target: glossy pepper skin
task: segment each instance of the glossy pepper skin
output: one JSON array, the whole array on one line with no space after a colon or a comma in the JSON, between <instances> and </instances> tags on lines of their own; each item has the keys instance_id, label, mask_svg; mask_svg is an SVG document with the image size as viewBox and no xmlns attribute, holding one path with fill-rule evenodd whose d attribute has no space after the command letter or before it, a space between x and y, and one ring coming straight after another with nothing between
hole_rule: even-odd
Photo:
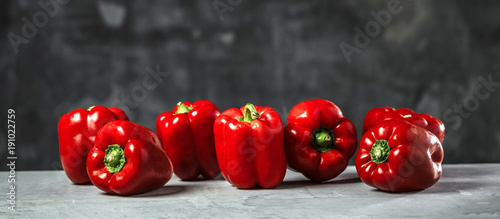
<instances>
[{"instance_id":1,"label":"glossy pepper skin","mask_svg":"<svg viewBox=\"0 0 500 219\"><path fill-rule=\"evenodd\" d=\"M283 124L279 114L269 107L262 107L248 104L240 109L232 108L225 111L215 120L214 128L217 157L220 169L225 179L236 187L242 189L247 189L259 186L262 188L273 188L279 185L283 181L286 171L286 159L283 144Z\"/></svg>"},{"instance_id":2,"label":"glossy pepper skin","mask_svg":"<svg viewBox=\"0 0 500 219\"><path fill-rule=\"evenodd\" d=\"M343 116L341 110L333 103L329 101L320 99L305 101L295 106L290 112L288 118L288 122L284 132L284 147L289 168L301 173L308 178L314 181L319 182L330 180L337 176L345 170L348 164L349 160L355 153L357 146L357 133L355 127L351 121Z\"/></svg>"},{"instance_id":3,"label":"glossy pepper skin","mask_svg":"<svg viewBox=\"0 0 500 219\"><path fill-rule=\"evenodd\" d=\"M95 145L90 152L87 161L87 170L91 180L94 185L103 191L111 194L126 195L130 195L142 193L154 190L163 186L169 181L172 176L173 171L171 162L164 151L160 140L154 132L140 125L127 121L120 120L108 123L99 131L96 137Z\"/></svg>"},{"instance_id":4,"label":"glossy pepper skin","mask_svg":"<svg viewBox=\"0 0 500 219\"><path fill-rule=\"evenodd\" d=\"M442 174L443 149L439 140L434 134L427 130L413 124L398 120L389 120L376 125L365 133L362 138L360 143L360 147L356 156L355 163L356 169L362 181L368 185L385 191L396 192L403 192L426 189L435 184L440 178Z\"/></svg>"},{"instance_id":5,"label":"glossy pepper skin","mask_svg":"<svg viewBox=\"0 0 500 219\"><path fill-rule=\"evenodd\" d=\"M396 109L389 107L381 107L379 108L375 108L371 110L366 114L365 119L363 125L363 134L369 130L372 127L381 122L389 120L399 120L411 123L420 127L428 130L438 137L438 138L442 144L444 139L445 133L445 129L444 125L441 120L438 119L427 114L418 114L411 110L406 108L402 108Z\"/></svg>"},{"instance_id":6,"label":"glossy pepper skin","mask_svg":"<svg viewBox=\"0 0 500 219\"><path fill-rule=\"evenodd\" d=\"M194 103L187 102L180 103L174 108L172 112L165 112L159 115L156 122L156 128L158 135L162 141L167 155L171 160L174 168L174 172L181 180L195 180L200 174L206 179L211 179L219 175L220 171L218 166L215 148L215 142L213 129L215 120L220 114L219 110L211 101L201 100Z\"/></svg>"},{"instance_id":7,"label":"glossy pepper skin","mask_svg":"<svg viewBox=\"0 0 500 219\"><path fill-rule=\"evenodd\" d=\"M66 174L71 181L76 184L82 184L90 182L86 169L86 162L87 156L94 143L95 137L101 127L112 121L119 120L128 120L127 116L121 109L114 107L107 108L102 106L95 106L88 109L77 109L62 116L58 124L59 148L61 163Z\"/></svg>"}]
</instances>

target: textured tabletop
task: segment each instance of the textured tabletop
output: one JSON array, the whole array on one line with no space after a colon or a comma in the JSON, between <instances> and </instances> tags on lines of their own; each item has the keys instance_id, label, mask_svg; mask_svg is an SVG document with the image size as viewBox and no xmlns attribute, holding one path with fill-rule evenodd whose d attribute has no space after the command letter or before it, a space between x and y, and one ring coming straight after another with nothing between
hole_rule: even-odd
<instances>
[{"instance_id":1,"label":"textured tabletop","mask_svg":"<svg viewBox=\"0 0 500 219\"><path fill-rule=\"evenodd\" d=\"M60 218L130 218L142 217L185 218L200 217L204 218L263 217L309 218L346 217L436 217L449 218L453 216L478 217L500 217L500 164L469 164L467 165L443 165L443 176L437 184L426 190L408 193L389 193L376 190L361 182L353 166L349 166L340 176L326 183L318 184L310 182L300 174L288 170L285 181L275 189L240 190L233 187L221 177L215 180L203 181L181 181L175 176L163 187L154 191L129 197L122 197L105 194L92 185L74 185L66 177L63 171L16 171L16 212L8 211L8 176L9 172L0 172L1 184L1 191L5 200L1 202L0 218L19 216L27 218Z\"/></svg>"}]
</instances>

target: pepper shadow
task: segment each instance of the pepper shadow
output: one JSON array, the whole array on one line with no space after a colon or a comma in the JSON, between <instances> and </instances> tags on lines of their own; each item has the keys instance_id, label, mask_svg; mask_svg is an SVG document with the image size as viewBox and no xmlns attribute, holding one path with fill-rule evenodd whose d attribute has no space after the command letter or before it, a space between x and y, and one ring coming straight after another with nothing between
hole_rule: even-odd
<instances>
[{"instance_id":1,"label":"pepper shadow","mask_svg":"<svg viewBox=\"0 0 500 219\"><path fill-rule=\"evenodd\" d=\"M81 187L90 186L94 186L92 182L87 182L89 183L80 184L72 183L73 185L78 186L83 186Z\"/></svg>"},{"instance_id":2,"label":"pepper shadow","mask_svg":"<svg viewBox=\"0 0 500 219\"><path fill-rule=\"evenodd\" d=\"M105 195L106 196L115 196L131 198L148 198L161 197L168 196L180 193L185 191L186 190L186 186L182 186L177 185L173 186L164 186L155 190L144 193L128 196L122 196L114 194L110 194L102 192L101 194Z\"/></svg>"},{"instance_id":3,"label":"pepper shadow","mask_svg":"<svg viewBox=\"0 0 500 219\"><path fill-rule=\"evenodd\" d=\"M362 181L356 173L345 173L331 180L323 182L318 182L312 181L306 178L305 176L303 180L301 180L283 181L276 189L283 189L298 188L308 186L314 186L329 185L359 183Z\"/></svg>"},{"instance_id":4,"label":"pepper shadow","mask_svg":"<svg viewBox=\"0 0 500 219\"><path fill-rule=\"evenodd\" d=\"M386 191L376 188L372 188L371 191L376 193L383 194L400 195L404 196L408 195L412 195L420 193L425 190L419 190L403 192L396 192Z\"/></svg>"},{"instance_id":5,"label":"pepper shadow","mask_svg":"<svg viewBox=\"0 0 500 219\"><path fill-rule=\"evenodd\" d=\"M199 175L196 179L190 180L185 180L179 179L180 181L185 182L197 182L212 181L212 180L216 181L221 180L225 180L221 174L211 179L205 179L203 176Z\"/></svg>"}]
</instances>

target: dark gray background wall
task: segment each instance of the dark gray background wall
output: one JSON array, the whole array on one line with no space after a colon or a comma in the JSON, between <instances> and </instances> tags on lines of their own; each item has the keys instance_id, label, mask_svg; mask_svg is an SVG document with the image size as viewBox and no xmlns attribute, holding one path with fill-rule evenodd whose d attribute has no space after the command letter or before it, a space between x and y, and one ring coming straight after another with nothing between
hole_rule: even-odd
<instances>
[{"instance_id":1,"label":"dark gray background wall","mask_svg":"<svg viewBox=\"0 0 500 219\"><path fill-rule=\"evenodd\" d=\"M58 7L48 8L54 13L49 14L35 1L0 1L0 119L1 123L0 142L6 146L6 132L7 108L16 110L17 168L22 170L59 169L57 121L65 113L94 105L117 106L124 108L133 121L154 130L155 119L162 111L170 111L178 101L212 100L222 110L250 103L274 107L286 121L287 112L296 104L307 99L322 98L335 102L354 123L360 133L365 113L372 108L384 106L406 107L441 118L446 126L445 163L500 162L500 128L499 124L500 86L500 1L403 1L385 25L377 24L371 12L388 11L388 1L241 1L232 6L226 0L188 1L140 0L118 1L101 0L93 1L59 0ZM147 69L162 75L156 88L143 86L143 81L152 74ZM347 59L340 46L355 46L356 39L359 45ZM368 39L357 39L356 27L365 32L366 25L371 33ZM24 18L37 29L23 33ZM4 164L8 149L3 145L0 155Z\"/></svg>"}]
</instances>

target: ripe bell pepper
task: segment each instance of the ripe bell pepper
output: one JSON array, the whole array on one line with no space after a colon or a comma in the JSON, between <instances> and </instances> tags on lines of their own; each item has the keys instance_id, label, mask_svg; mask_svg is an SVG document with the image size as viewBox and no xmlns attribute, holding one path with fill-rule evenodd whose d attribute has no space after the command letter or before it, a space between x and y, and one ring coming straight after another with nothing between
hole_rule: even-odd
<instances>
[{"instance_id":1,"label":"ripe bell pepper","mask_svg":"<svg viewBox=\"0 0 500 219\"><path fill-rule=\"evenodd\" d=\"M102 106L95 106L88 109L77 109L62 116L58 123L59 149L62 166L66 174L71 181L76 184L82 184L90 182L86 169L86 163L87 156L94 143L95 137L101 127L114 120L128 120L127 116L121 109L114 107L107 108Z\"/></svg>"},{"instance_id":2,"label":"ripe bell pepper","mask_svg":"<svg viewBox=\"0 0 500 219\"><path fill-rule=\"evenodd\" d=\"M355 159L355 163L356 169L362 181L368 185L382 190L394 192L402 192L425 189L430 187L436 183L440 178L442 174L443 149L439 140L434 134L425 129L407 122L396 120L390 120L379 123L365 133L361 140L359 149Z\"/></svg>"},{"instance_id":3,"label":"ripe bell pepper","mask_svg":"<svg viewBox=\"0 0 500 219\"><path fill-rule=\"evenodd\" d=\"M174 108L172 112L165 112L159 115L156 122L156 128L158 135L162 141L167 155L171 160L174 168L174 172L181 180L195 180L200 174L206 179L214 178L220 174L216 156L214 134L213 132L214 122L220 113L217 107L209 101L203 100L192 103L188 102L180 103Z\"/></svg>"},{"instance_id":4,"label":"ripe bell pepper","mask_svg":"<svg viewBox=\"0 0 500 219\"><path fill-rule=\"evenodd\" d=\"M171 163L164 151L160 140L154 132L140 125L127 121L120 120L111 122L105 125L98 133L95 140L95 145L91 150L87 159L87 170L93 184L104 192L121 195L131 195L150 191L163 186L170 180L173 171Z\"/></svg>"},{"instance_id":5,"label":"ripe bell pepper","mask_svg":"<svg viewBox=\"0 0 500 219\"><path fill-rule=\"evenodd\" d=\"M240 109L232 108L225 111L216 119L214 126L214 130L218 163L223 176L228 182L241 189L246 189L258 186L262 188L273 188L279 185L283 181L286 171L286 159L283 144L283 124L279 114L269 107L261 107L248 104Z\"/></svg>"},{"instance_id":6,"label":"ripe bell pepper","mask_svg":"<svg viewBox=\"0 0 500 219\"><path fill-rule=\"evenodd\" d=\"M388 120L399 120L411 123L418 126L428 130L438 137L438 138L442 144L444 139L445 133L445 128L443 123L438 119L427 114L418 114L411 110L406 108L402 108L396 109L389 107L381 107L379 108L375 108L371 110L366 114L363 125L363 134L369 130L372 127L381 122Z\"/></svg>"},{"instance_id":7,"label":"ripe bell pepper","mask_svg":"<svg viewBox=\"0 0 500 219\"><path fill-rule=\"evenodd\" d=\"M288 122L284 134L284 144L288 165L291 169L301 173L308 178L314 181L320 182L330 180L337 176L346 169L350 158L354 155L357 147L357 133L355 127L351 121L343 116L341 110L333 103L329 101L320 99L305 101L295 106L290 112L288 118Z\"/></svg>"}]
</instances>

